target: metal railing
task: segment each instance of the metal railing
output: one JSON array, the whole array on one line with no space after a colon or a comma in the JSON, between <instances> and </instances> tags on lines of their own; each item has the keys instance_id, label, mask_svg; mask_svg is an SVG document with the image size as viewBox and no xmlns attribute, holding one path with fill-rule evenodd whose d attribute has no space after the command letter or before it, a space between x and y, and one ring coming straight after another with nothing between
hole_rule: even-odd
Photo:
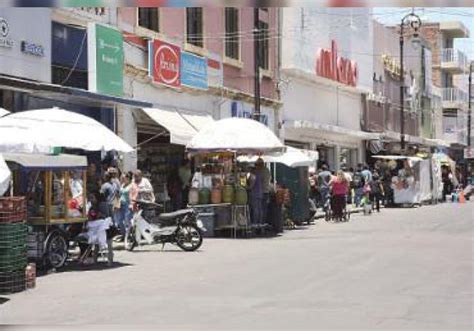
<instances>
[{"instance_id":1,"label":"metal railing","mask_svg":"<svg viewBox=\"0 0 474 331\"><path fill-rule=\"evenodd\" d=\"M452 87L450 88L443 88L442 91L443 96L442 97L443 102L467 102L468 100L468 94L464 91L456 87Z\"/></svg>"},{"instance_id":2,"label":"metal railing","mask_svg":"<svg viewBox=\"0 0 474 331\"><path fill-rule=\"evenodd\" d=\"M442 49L442 63L453 63L457 64L458 67L463 69L467 68L468 60L467 56L461 51L457 49L453 48L444 48L446 49Z\"/></svg>"}]
</instances>

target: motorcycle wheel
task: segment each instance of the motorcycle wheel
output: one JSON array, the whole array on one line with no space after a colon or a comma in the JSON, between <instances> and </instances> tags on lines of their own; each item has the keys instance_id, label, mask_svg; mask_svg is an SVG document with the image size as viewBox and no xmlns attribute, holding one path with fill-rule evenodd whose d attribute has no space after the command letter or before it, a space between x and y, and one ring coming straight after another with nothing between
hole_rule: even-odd
<instances>
[{"instance_id":1,"label":"motorcycle wheel","mask_svg":"<svg viewBox=\"0 0 474 331\"><path fill-rule=\"evenodd\" d=\"M193 225L187 225L183 226L180 226L177 231L176 236L176 242L179 247L183 250L189 252L199 249L202 244L203 238L201 232L197 226Z\"/></svg>"}]
</instances>

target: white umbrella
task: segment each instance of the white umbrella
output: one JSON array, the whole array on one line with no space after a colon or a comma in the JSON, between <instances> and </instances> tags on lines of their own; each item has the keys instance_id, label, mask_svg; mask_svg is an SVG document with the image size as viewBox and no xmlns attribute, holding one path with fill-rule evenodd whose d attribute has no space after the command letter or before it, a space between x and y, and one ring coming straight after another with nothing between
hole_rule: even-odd
<instances>
[{"instance_id":1,"label":"white umbrella","mask_svg":"<svg viewBox=\"0 0 474 331\"><path fill-rule=\"evenodd\" d=\"M289 167L301 167L314 165L314 162L318 159L311 158L307 155L301 150L290 146L286 146L286 152L279 156L269 156L265 155L261 157L265 162L270 163L280 163L285 165ZM240 156L238 158L239 162L255 162L258 157L254 156Z\"/></svg>"},{"instance_id":2,"label":"white umbrella","mask_svg":"<svg viewBox=\"0 0 474 331\"><path fill-rule=\"evenodd\" d=\"M7 190L9 186L11 176L11 172L1 154L0 155L0 196L2 196Z\"/></svg>"},{"instance_id":3,"label":"white umbrella","mask_svg":"<svg viewBox=\"0 0 474 331\"><path fill-rule=\"evenodd\" d=\"M2 108L0 108L0 117L2 117L8 114L10 114L10 112Z\"/></svg>"},{"instance_id":4,"label":"white umbrella","mask_svg":"<svg viewBox=\"0 0 474 331\"><path fill-rule=\"evenodd\" d=\"M264 154L281 153L285 151L285 147L274 133L264 125L254 120L242 118L229 118L216 121L206 126L196 134L186 148L192 152L238 152L242 154Z\"/></svg>"},{"instance_id":5,"label":"white umbrella","mask_svg":"<svg viewBox=\"0 0 474 331\"><path fill-rule=\"evenodd\" d=\"M49 153L53 147L62 147L95 151L103 150L107 151L114 150L121 152L130 152L134 150L124 141L114 133L103 125L92 118L76 113L57 108L50 108L20 112L9 115L0 119L0 151L9 152L36 153L34 152Z\"/></svg>"}]
</instances>

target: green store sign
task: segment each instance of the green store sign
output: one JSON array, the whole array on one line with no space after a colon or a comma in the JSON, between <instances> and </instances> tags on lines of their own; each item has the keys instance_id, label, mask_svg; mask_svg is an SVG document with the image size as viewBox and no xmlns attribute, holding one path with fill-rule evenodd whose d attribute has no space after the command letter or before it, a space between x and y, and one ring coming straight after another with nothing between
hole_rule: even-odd
<instances>
[{"instance_id":1,"label":"green store sign","mask_svg":"<svg viewBox=\"0 0 474 331\"><path fill-rule=\"evenodd\" d=\"M89 27L88 53L89 67L89 90L99 93L115 96L123 96L123 78L124 62L123 37L121 32L113 28L98 24L91 24Z\"/></svg>"}]
</instances>

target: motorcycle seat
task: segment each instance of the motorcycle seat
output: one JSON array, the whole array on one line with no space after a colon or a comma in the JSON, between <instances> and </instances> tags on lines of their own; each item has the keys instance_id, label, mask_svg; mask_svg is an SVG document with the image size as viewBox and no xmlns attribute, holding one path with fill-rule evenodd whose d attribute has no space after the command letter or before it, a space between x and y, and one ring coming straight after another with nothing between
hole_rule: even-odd
<instances>
[{"instance_id":1,"label":"motorcycle seat","mask_svg":"<svg viewBox=\"0 0 474 331\"><path fill-rule=\"evenodd\" d=\"M169 213L163 213L159 215L159 219L162 220L169 220L177 218L177 217L192 213L193 211L193 209L184 209Z\"/></svg>"}]
</instances>

